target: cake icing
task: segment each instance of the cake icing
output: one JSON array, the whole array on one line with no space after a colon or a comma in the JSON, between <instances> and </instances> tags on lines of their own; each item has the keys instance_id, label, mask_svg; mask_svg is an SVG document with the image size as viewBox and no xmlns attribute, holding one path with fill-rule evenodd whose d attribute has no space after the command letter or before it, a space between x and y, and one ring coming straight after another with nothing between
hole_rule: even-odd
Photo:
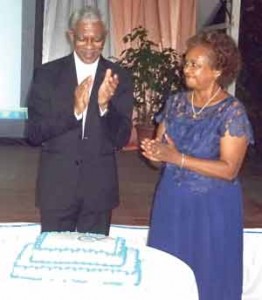
<instances>
[{"instance_id":1,"label":"cake icing","mask_svg":"<svg viewBox=\"0 0 262 300\"><path fill-rule=\"evenodd\" d=\"M141 269L141 261L139 257L139 250L128 246L124 238L110 238L105 236L92 234L85 234L66 232L61 233L55 232L47 232L39 235L34 243L30 243L24 246L24 247L17 257L14 263L11 277L16 278L47 281L67 282L70 281L82 283L125 285L139 285L140 283L142 274Z\"/></svg>"},{"instance_id":2,"label":"cake icing","mask_svg":"<svg viewBox=\"0 0 262 300\"><path fill-rule=\"evenodd\" d=\"M67 232L43 232L36 240L34 245L33 254L31 258L32 262L40 262L47 263L55 261L57 263L69 263L68 259L70 256L70 263L75 264L79 263L83 264L111 266L120 266L124 264L127 256L127 249L125 239L118 237L114 239L107 236L89 233Z\"/></svg>"}]
</instances>

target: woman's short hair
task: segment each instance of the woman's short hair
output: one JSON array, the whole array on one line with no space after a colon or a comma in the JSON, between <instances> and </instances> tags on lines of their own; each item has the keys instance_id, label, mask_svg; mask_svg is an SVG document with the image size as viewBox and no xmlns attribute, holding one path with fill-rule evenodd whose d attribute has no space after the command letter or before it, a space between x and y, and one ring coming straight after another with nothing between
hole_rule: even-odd
<instances>
[{"instance_id":1,"label":"woman's short hair","mask_svg":"<svg viewBox=\"0 0 262 300\"><path fill-rule=\"evenodd\" d=\"M209 55L211 63L211 67L220 71L221 71L221 75L219 76L217 81L222 87L226 87L235 80L240 70L241 66L241 57L240 52L233 38L228 35L222 31L216 31L204 31L192 37L187 40L187 52L191 49L197 46L201 46L205 47L210 51Z\"/></svg>"}]
</instances>

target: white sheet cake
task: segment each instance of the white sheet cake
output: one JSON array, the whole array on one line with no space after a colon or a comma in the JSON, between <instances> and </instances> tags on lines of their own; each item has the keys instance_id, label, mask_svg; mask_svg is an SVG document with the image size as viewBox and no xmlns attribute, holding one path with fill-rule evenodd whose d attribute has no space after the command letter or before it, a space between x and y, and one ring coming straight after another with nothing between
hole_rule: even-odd
<instances>
[{"instance_id":1,"label":"white sheet cake","mask_svg":"<svg viewBox=\"0 0 262 300\"><path fill-rule=\"evenodd\" d=\"M101 284L134 285L139 285L141 280L141 263L138 249L130 248L126 245L125 239L121 238L113 238L92 234L85 234L66 232L61 233L55 232L46 232L38 236L34 244L27 244L20 253L15 261L11 277L46 281L50 281L69 282L67 281Z\"/></svg>"},{"instance_id":2,"label":"white sheet cake","mask_svg":"<svg viewBox=\"0 0 262 300\"><path fill-rule=\"evenodd\" d=\"M34 247L33 254L31 258L32 262L39 262L56 261L56 263L68 263L69 256L71 263L89 264L109 266L120 266L125 263L127 252L127 248L125 244L125 239L118 237L115 239L107 236L88 233L66 232L44 232L36 240Z\"/></svg>"}]
</instances>

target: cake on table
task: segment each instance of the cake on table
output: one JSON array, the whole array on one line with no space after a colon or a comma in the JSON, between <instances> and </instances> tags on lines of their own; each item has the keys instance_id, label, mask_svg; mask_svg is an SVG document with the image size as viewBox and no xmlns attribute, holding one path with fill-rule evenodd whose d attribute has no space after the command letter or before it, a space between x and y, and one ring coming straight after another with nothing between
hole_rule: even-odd
<instances>
[{"instance_id":1,"label":"cake on table","mask_svg":"<svg viewBox=\"0 0 262 300\"><path fill-rule=\"evenodd\" d=\"M157 300L163 297L167 300L198 300L196 282L193 272L184 262L169 254L146 246L147 228L132 226L113 225L110 229L110 236L106 236L88 233L66 232L52 232L40 233L40 224L4 224L0 225L0 280L1 300L26 300L54 300L58 299L69 300L75 299L82 300L90 299L95 300L113 300L118 299L135 300L146 299Z\"/></svg>"},{"instance_id":2,"label":"cake on table","mask_svg":"<svg viewBox=\"0 0 262 300\"><path fill-rule=\"evenodd\" d=\"M37 237L34 243L30 243L26 244L15 260L11 276L14 278L40 280L44 281L77 282L81 283L127 285L139 285L141 278L141 262L139 256L139 250L128 246L125 239L121 237L114 238L97 234L70 232L44 232Z\"/></svg>"}]
</instances>

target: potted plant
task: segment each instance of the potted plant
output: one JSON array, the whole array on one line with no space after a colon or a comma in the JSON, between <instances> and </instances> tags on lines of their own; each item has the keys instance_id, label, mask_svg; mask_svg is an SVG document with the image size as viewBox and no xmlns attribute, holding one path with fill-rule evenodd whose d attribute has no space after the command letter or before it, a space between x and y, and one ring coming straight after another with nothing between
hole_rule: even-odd
<instances>
[{"instance_id":1,"label":"potted plant","mask_svg":"<svg viewBox=\"0 0 262 300\"><path fill-rule=\"evenodd\" d=\"M123 43L132 45L123 51L122 52L118 61L121 66L131 71L134 83L134 96L135 100L134 123L137 129L138 140L140 140L140 130L142 129L150 132L152 137L155 126L155 116L162 108L169 94L175 91L182 86L181 65L180 63L181 59L177 52L171 48L163 48L158 45L149 39L147 30L143 27L139 26L123 37Z\"/></svg>"}]
</instances>

